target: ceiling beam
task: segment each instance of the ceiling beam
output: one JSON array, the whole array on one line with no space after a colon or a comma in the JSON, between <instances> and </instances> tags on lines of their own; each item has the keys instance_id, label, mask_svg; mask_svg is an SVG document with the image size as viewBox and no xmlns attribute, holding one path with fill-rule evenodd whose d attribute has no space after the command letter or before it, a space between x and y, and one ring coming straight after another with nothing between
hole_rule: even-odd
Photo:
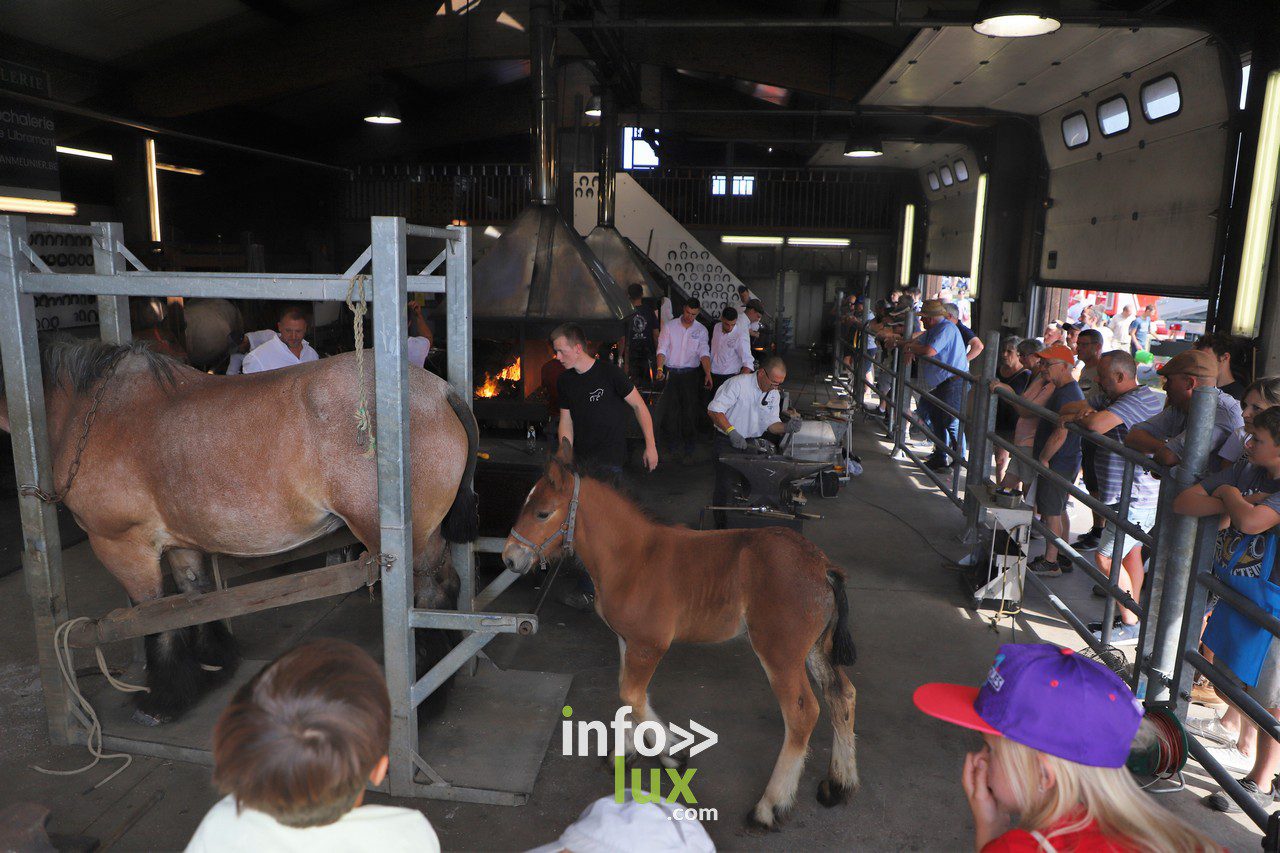
<instances>
[{"instance_id":1,"label":"ceiling beam","mask_svg":"<svg viewBox=\"0 0 1280 853\"><path fill-rule=\"evenodd\" d=\"M529 50L527 33L495 23L497 9L481 6L468 15L435 16L436 4L414 0L399 0L390 3L360 4L286 28L229 41L202 56L183 56L137 72L137 78L130 88L130 102L136 111L149 115L171 117L272 98L368 74L447 61L525 58ZM560 38L560 57L582 57L582 48L570 35Z\"/></svg>"}]
</instances>

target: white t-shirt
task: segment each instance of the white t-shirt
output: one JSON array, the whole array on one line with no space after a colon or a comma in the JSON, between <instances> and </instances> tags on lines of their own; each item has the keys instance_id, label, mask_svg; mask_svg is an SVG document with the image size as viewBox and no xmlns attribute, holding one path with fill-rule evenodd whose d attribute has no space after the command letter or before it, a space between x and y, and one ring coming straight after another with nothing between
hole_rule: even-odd
<instances>
[{"instance_id":1,"label":"white t-shirt","mask_svg":"<svg viewBox=\"0 0 1280 853\"><path fill-rule=\"evenodd\" d=\"M726 334L721 323L717 322L714 328L711 344L711 367L713 374L723 375L739 373L742 368L753 368L754 361L750 348L750 338L747 329L740 325L735 325L732 331Z\"/></svg>"},{"instance_id":2,"label":"white t-shirt","mask_svg":"<svg viewBox=\"0 0 1280 853\"><path fill-rule=\"evenodd\" d=\"M276 335L246 355L242 367L243 373L248 374L289 367L299 364L319 360L317 353L304 339L300 356L295 356L286 344Z\"/></svg>"},{"instance_id":3,"label":"white t-shirt","mask_svg":"<svg viewBox=\"0 0 1280 853\"><path fill-rule=\"evenodd\" d=\"M419 336L410 336L407 342L407 359L410 363L420 367L425 367L426 360L431 350L431 343L428 338Z\"/></svg>"},{"instance_id":4,"label":"white t-shirt","mask_svg":"<svg viewBox=\"0 0 1280 853\"><path fill-rule=\"evenodd\" d=\"M722 384L708 408L710 411L723 413L733 427L746 438L761 437L769 426L779 422L780 394L776 389L765 392L761 391L755 373L738 375Z\"/></svg>"},{"instance_id":5,"label":"white t-shirt","mask_svg":"<svg viewBox=\"0 0 1280 853\"><path fill-rule=\"evenodd\" d=\"M436 834L423 814L411 809L378 805L364 805L349 812L334 823L322 827L296 828L285 826L265 813L248 808L237 810L234 795L228 795L213 806L204 818L186 848L186 853L210 853L226 851L252 853L271 851L306 853L345 853L349 851L377 851L383 853L439 853L441 848Z\"/></svg>"}]
</instances>

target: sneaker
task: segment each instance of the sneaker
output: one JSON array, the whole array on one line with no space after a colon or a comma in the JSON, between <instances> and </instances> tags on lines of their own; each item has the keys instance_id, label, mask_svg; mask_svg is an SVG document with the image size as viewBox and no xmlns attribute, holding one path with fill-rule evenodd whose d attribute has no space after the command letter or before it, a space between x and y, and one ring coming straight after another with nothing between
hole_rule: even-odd
<instances>
[{"instance_id":1,"label":"sneaker","mask_svg":"<svg viewBox=\"0 0 1280 853\"><path fill-rule=\"evenodd\" d=\"M1090 551L1098 549L1100 535L1091 531L1070 544L1078 551Z\"/></svg>"},{"instance_id":2,"label":"sneaker","mask_svg":"<svg viewBox=\"0 0 1280 853\"><path fill-rule=\"evenodd\" d=\"M1188 717L1185 727L1188 732L1222 746L1235 745L1239 738L1239 733L1230 731L1221 721L1221 717L1195 718Z\"/></svg>"},{"instance_id":3,"label":"sneaker","mask_svg":"<svg viewBox=\"0 0 1280 853\"><path fill-rule=\"evenodd\" d=\"M1100 634L1102 623L1100 620L1088 623L1087 627L1089 631L1095 634ZM1113 618L1113 628L1120 628L1123 624L1120 616L1118 615Z\"/></svg>"},{"instance_id":4,"label":"sneaker","mask_svg":"<svg viewBox=\"0 0 1280 853\"><path fill-rule=\"evenodd\" d=\"M1042 555L1029 563L1027 569L1042 577L1056 577L1062 575L1062 569L1059 563L1046 560Z\"/></svg>"},{"instance_id":5,"label":"sneaker","mask_svg":"<svg viewBox=\"0 0 1280 853\"><path fill-rule=\"evenodd\" d=\"M1255 761L1254 757L1243 753L1234 745L1219 747L1207 747L1206 751L1226 769L1234 773L1247 773L1253 768Z\"/></svg>"},{"instance_id":6,"label":"sneaker","mask_svg":"<svg viewBox=\"0 0 1280 853\"><path fill-rule=\"evenodd\" d=\"M557 596L557 600L561 603L573 609L583 612L589 612L594 610L594 596L579 590L571 590L563 593Z\"/></svg>"},{"instance_id":7,"label":"sneaker","mask_svg":"<svg viewBox=\"0 0 1280 853\"><path fill-rule=\"evenodd\" d=\"M934 460L930 459L925 462L926 467L934 471L943 471L951 468L951 463L945 460Z\"/></svg>"},{"instance_id":8,"label":"sneaker","mask_svg":"<svg viewBox=\"0 0 1280 853\"><path fill-rule=\"evenodd\" d=\"M1228 705L1216 692L1211 685L1206 682L1194 682L1192 688L1190 699L1192 703L1210 707L1220 707L1224 708Z\"/></svg>"},{"instance_id":9,"label":"sneaker","mask_svg":"<svg viewBox=\"0 0 1280 853\"><path fill-rule=\"evenodd\" d=\"M1274 784L1264 793L1253 780L1243 779L1239 782L1246 792L1263 808L1267 807L1278 799ZM1206 797L1203 801L1209 808L1215 811L1227 813L1238 813L1242 811L1241 807L1224 792L1220 791Z\"/></svg>"},{"instance_id":10,"label":"sneaker","mask_svg":"<svg viewBox=\"0 0 1280 853\"><path fill-rule=\"evenodd\" d=\"M1103 587L1095 583L1092 588L1091 593L1094 597L1104 598L1107 597L1107 594Z\"/></svg>"},{"instance_id":11,"label":"sneaker","mask_svg":"<svg viewBox=\"0 0 1280 853\"><path fill-rule=\"evenodd\" d=\"M1139 638L1140 628L1139 624L1127 625L1122 624L1119 628L1114 629L1111 634L1110 641L1110 645L1114 647L1137 644ZM1101 642L1101 630L1092 632L1095 639Z\"/></svg>"},{"instance_id":12,"label":"sneaker","mask_svg":"<svg viewBox=\"0 0 1280 853\"><path fill-rule=\"evenodd\" d=\"M1059 568L1062 573L1069 573L1074 571L1075 566L1069 557L1060 554L1057 561Z\"/></svg>"}]
</instances>

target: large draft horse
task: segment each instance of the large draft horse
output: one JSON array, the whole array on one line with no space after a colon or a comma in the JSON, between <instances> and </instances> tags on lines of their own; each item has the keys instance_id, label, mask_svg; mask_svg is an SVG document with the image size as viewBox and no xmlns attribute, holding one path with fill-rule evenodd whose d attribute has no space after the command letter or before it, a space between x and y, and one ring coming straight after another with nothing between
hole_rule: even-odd
<instances>
[{"instance_id":1,"label":"large draft horse","mask_svg":"<svg viewBox=\"0 0 1280 853\"><path fill-rule=\"evenodd\" d=\"M283 553L346 525L371 554L378 554L380 538L375 460L359 445L357 367L354 352L278 371L231 377L204 374L135 342L123 347L94 342L58 341L41 348L54 487L63 490L80 441L84 442L77 474L62 500L88 535L94 553L136 604L163 596L162 558L184 594L214 589L201 555L215 553L246 557ZM419 607L452 607L457 579L445 565L443 540L468 541L476 535L476 499L472 488L478 432L468 405L442 379L411 365L409 378L415 595ZM239 654L221 622L146 636L147 692L139 695L139 710L156 722L174 718L234 669ZM374 405L372 352L366 354L364 376L368 405ZM1 427L9 429L7 406L0 405ZM86 435L86 414L97 405Z\"/></svg>"},{"instance_id":2,"label":"large draft horse","mask_svg":"<svg viewBox=\"0 0 1280 853\"><path fill-rule=\"evenodd\" d=\"M523 573L569 549L576 554L596 585L596 610L620 640L620 696L622 704L632 706L635 726L649 719L665 727L650 705L646 690L658 664L673 642L716 643L747 634L779 702L785 723L785 739L766 790L747 820L757 828L775 828L791 811L819 708L805 670L822 687L832 719L834 739L828 774L816 796L825 807L844 802L858 785L854 731L856 690L839 666L853 664L856 653L849 632L843 570L829 562L821 550L793 531L777 527L755 530L697 531L655 523L627 498L603 482L574 470L569 445L565 443L532 489L504 547L503 558L508 569ZM629 758L635 751L632 727L624 748ZM669 754L660 757L666 766L678 766L679 760ZM668 730L668 745L678 741Z\"/></svg>"}]
</instances>

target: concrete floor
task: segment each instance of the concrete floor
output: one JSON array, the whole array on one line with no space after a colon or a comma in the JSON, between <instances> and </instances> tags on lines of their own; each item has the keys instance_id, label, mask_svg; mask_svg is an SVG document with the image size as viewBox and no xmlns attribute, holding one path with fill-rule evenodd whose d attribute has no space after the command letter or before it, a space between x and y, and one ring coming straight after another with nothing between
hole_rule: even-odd
<instances>
[{"instance_id":1,"label":"concrete floor","mask_svg":"<svg viewBox=\"0 0 1280 853\"><path fill-rule=\"evenodd\" d=\"M719 744L698 756L692 787L701 805L720 812L706 827L720 849L826 850L936 850L968 848L973 828L958 777L964 754L979 738L921 715L909 701L915 686L930 679L980 684L999 643L1042 639L1083 646L1041 602L1029 599L1020 617L993 625L966 607L950 560L963 555L961 514L923 478L887 458L887 445L870 422L858 427L854 443L865 464L865 474L837 498L810 505L825 518L808 523L806 533L849 573L848 589L859 661L849 672L859 692L857 725L862 788L846 806L827 811L813 800L829 756L831 731L825 717L818 723L795 814L782 832L759 837L745 833L741 820L763 790L783 735L780 714L754 654L744 639L713 647L684 647L673 650L658 670L652 689L652 704L669 721L697 720L719 734ZM118 765L113 761L77 777L44 776L29 766L75 767L85 759L84 749L48 747L28 604L19 573L0 581L0 804L33 800L52 808L51 832L92 836L125 850L180 850L216 797L205 766L138 757L123 774L96 791L90 787ZM427 814L447 850L520 850L553 840L592 800L612 793L613 779L593 758L564 757L549 730L547 753L531 800L520 808L403 800ZM504 667L573 674L569 695L575 719L610 719L616 706L617 642L595 614L580 614L548 600L537 636L503 637L490 646L492 658ZM237 619L232 625L249 658L269 659L310 634L342 634L368 646L378 643L376 608L364 592ZM683 468L668 464L640 481L644 503L668 520L696 525L699 507L709 498L712 466L705 459ZM1188 791L1162 797L1161 802L1234 850L1256 849L1260 834L1244 819L1209 813L1197 800L1217 786L1196 765L1188 766ZM72 614L100 613L124 602L123 596L82 544L67 551L67 589ZM1078 571L1052 582L1064 598L1087 614L1101 608ZM519 583L500 599L494 610L526 610L537 596L531 584ZM816 387L797 380L788 384L804 405ZM396 802L376 794L369 801Z\"/></svg>"}]
</instances>

